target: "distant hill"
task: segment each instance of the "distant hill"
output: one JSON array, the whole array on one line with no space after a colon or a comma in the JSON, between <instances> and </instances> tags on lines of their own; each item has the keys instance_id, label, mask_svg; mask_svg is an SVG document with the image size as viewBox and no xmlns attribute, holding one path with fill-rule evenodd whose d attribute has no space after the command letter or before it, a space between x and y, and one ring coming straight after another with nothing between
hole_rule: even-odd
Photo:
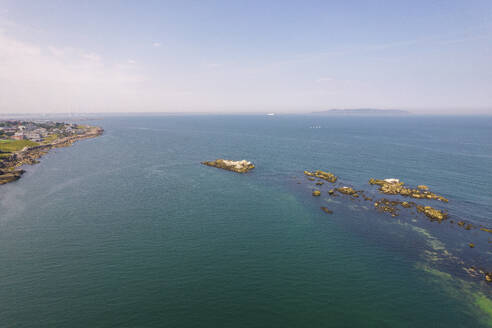
<instances>
[{"instance_id":1,"label":"distant hill","mask_svg":"<svg viewBox=\"0 0 492 328\"><path fill-rule=\"evenodd\" d=\"M412 113L404 110L390 109L378 109L362 108L360 109L334 109L323 111L312 112L312 114L318 114L341 115L365 115L369 116L380 115L408 115Z\"/></svg>"}]
</instances>

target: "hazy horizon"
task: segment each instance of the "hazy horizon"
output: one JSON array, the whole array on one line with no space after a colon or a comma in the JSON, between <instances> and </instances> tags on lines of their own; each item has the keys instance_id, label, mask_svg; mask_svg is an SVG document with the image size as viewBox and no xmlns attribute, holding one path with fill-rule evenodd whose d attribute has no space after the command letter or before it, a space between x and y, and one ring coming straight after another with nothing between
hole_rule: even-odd
<instances>
[{"instance_id":1,"label":"hazy horizon","mask_svg":"<svg viewBox=\"0 0 492 328\"><path fill-rule=\"evenodd\" d=\"M382 5L361 1L345 4L322 1L248 2L204 2L186 1L162 3L158 1L132 2L106 1L102 2L18 1L5 0L0 3L0 114L80 113L85 114L184 113L257 114L270 112L296 114L340 108L344 109L367 108L407 110L416 115L428 114L475 115L492 114L492 1L393 2Z\"/></svg>"}]
</instances>

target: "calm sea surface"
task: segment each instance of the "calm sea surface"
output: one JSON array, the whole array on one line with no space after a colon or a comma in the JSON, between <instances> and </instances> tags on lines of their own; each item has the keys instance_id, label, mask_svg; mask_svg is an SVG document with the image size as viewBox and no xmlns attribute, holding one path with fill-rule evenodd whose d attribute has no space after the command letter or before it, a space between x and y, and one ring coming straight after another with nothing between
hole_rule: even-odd
<instances>
[{"instance_id":1,"label":"calm sea surface","mask_svg":"<svg viewBox=\"0 0 492 328\"><path fill-rule=\"evenodd\" d=\"M449 222L463 219L476 227L492 227L492 117L421 117L387 118L296 116L158 116L154 117L112 117L88 123L103 126L105 135L49 152L38 165L26 167L27 173L17 182L0 187L0 327L483 327L492 326L492 286L479 277L473 278L462 269L472 266L492 271L492 234L475 229L467 231ZM369 178L399 178L409 185L425 184L451 201L447 204L434 201L427 203L449 211L450 218L439 225L408 209L395 218L375 210L372 202L328 196L329 183L321 187L322 197L311 197L313 183L302 175L303 170L327 169L339 176L340 185L349 185L380 197L367 182ZM243 175L200 165L200 161L219 158L252 160L257 169ZM325 215L319 206L328 206L335 214Z\"/></svg>"}]
</instances>

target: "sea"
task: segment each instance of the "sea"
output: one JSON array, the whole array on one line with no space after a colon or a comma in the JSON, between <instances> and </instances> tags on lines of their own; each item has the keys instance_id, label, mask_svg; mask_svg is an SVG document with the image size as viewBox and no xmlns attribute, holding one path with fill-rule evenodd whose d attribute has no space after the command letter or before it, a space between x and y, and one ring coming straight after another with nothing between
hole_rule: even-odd
<instances>
[{"instance_id":1,"label":"sea","mask_svg":"<svg viewBox=\"0 0 492 328\"><path fill-rule=\"evenodd\" d=\"M20 180L0 187L0 327L437 327L492 327L492 283L487 283L482 272L492 271L492 234L479 228L492 228L492 116L439 116L355 117L312 115L150 115L144 116L110 116L82 123L102 126L106 132L100 137L80 141L69 147L52 150L35 165L23 167L27 171ZM368 179L398 178L408 186L427 185L432 191L449 199L448 204L436 200L416 201L448 212L448 218L439 223L412 209L401 209L397 217L375 209L373 202L384 197ZM242 175L200 164L217 158L252 161L257 168ZM317 185L302 173L319 169L335 173L338 183ZM364 191L373 201L341 195L329 196L328 190L339 185ZM474 227L467 230L457 222L462 221ZM314 189L321 190L321 197L311 196ZM324 206L334 212L329 215L319 208Z\"/></svg>"}]
</instances>

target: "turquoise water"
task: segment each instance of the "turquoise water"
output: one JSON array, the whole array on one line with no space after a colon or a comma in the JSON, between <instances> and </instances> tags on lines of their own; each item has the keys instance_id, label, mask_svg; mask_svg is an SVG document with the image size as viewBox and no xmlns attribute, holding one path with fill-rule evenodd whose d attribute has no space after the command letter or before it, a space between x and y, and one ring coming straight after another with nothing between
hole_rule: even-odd
<instances>
[{"instance_id":1,"label":"turquoise water","mask_svg":"<svg viewBox=\"0 0 492 328\"><path fill-rule=\"evenodd\" d=\"M343 184L369 190L368 178L399 178L410 185L425 184L451 200L448 204L437 204L455 218L492 228L492 117L353 118L310 116L162 116L154 117L112 117L89 123L103 126L105 135L49 152L38 165L26 167L27 173L17 182L0 187L0 327L446 327L492 327L492 286L466 275L462 267L476 265L492 270L492 235L476 230L466 231L448 223L434 223L408 212L396 218L375 211L370 202L328 197L325 185L319 198L311 197L312 183L301 174L305 170L324 169L335 173ZM257 168L248 174L240 175L200 165L200 161L220 158L253 160ZM327 205L335 214L326 216L318 207ZM468 241L477 244L473 250L467 246Z\"/></svg>"}]
</instances>

